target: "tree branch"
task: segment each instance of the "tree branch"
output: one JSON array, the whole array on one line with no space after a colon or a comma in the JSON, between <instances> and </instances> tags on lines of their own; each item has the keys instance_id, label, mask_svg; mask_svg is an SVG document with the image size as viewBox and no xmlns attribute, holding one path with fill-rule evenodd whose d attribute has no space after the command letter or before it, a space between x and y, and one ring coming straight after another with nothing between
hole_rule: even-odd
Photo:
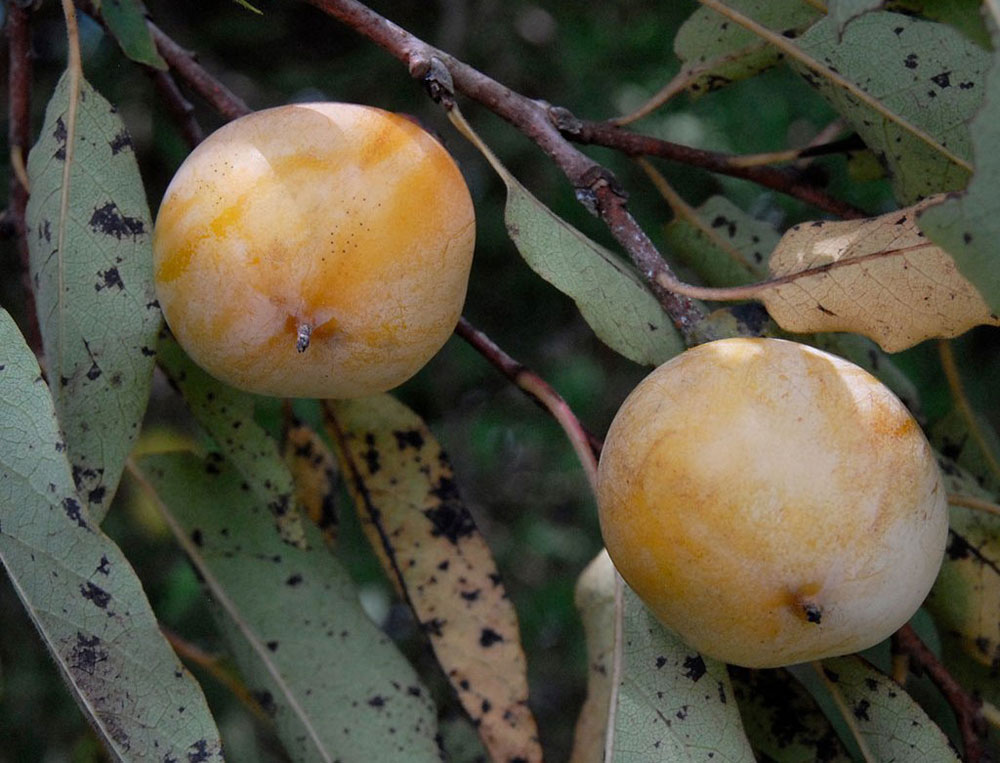
<instances>
[{"instance_id":1,"label":"tree branch","mask_svg":"<svg viewBox=\"0 0 1000 763\"><path fill-rule=\"evenodd\" d=\"M869 216L861 210L832 196L814 185L803 182L795 168L781 168L741 164L739 156L697 149L629 131L608 122L591 122L578 119L564 109L553 109L554 117L562 133L572 140L586 145L598 145L619 150L630 156L653 156L705 169L717 173L748 180L804 201L822 210L846 219L855 219Z\"/></svg>"},{"instance_id":2,"label":"tree branch","mask_svg":"<svg viewBox=\"0 0 1000 763\"><path fill-rule=\"evenodd\" d=\"M939 689L954 711L962 738L966 763L977 763L983 760L985 753L982 740L986 733L986 725L981 712L981 702L962 687L919 637L911 625L906 625L894 634L894 639L900 651L910 658L911 669L921 669Z\"/></svg>"},{"instance_id":3,"label":"tree branch","mask_svg":"<svg viewBox=\"0 0 1000 763\"><path fill-rule=\"evenodd\" d=\"M31 4L15 0L7 4L8 70L8 141L12 171L10 179L7 219L14 229L23 285L26 331L26 342L37 355L41 352L42 344L31 277L25 215L29 192L27 184L26 163L31 140L30 121L30 102L33 71L31 49Z\"/></svg>"},{"instance_id":4,"label":"tree branch","mask_svg":"<svg viewBox=\"0 0 1000 763\"><path fill-rule=\"evenodd\" d=\"M473 326L463 315L454 332L467 342L514 384L550 414L563 429L571 443L583 467L592 488L596 491L597 458L602 448L602 441L585 429L564 399L539 375L510 356L485 334Z\"/></svg>"},{"instance_id":5,"label":"tree branch","mask_svg":"<svg viewBox=\"0 0 1000 763\"><path fill-rule=\"evenodd\" d=\"M152 80L157 91L165 103L185 140L192 148L200 143L204 138L204 133L194 114L194 108L181 91L171 73L148 68L147 72Z\"/></svg>"},{"instance_id":6,"label":"tree branch","mask_svg":"<svg viewBox=\"0 0 1000 763\"><path fill-rule=\"evenodd\" d=\"M659 274L671 271L651 241L626 208L626 195L611 172L581 152L565 139L551 118L548 104L526 98L468 65L428 44L355 0L306 0L377 44L407 66L412 76L421 78L432 77L431 86L440 85L432 66L433 61L440 61L446 69L454 90L478 102L514 126L539 146L557 165L573 186L577 197L586 208L603 220L645 278L666 312L684 336L690 336L692 327L705 316L704 309L694 300L665 290L658 282Z\"/></svg>"}]
</instances>

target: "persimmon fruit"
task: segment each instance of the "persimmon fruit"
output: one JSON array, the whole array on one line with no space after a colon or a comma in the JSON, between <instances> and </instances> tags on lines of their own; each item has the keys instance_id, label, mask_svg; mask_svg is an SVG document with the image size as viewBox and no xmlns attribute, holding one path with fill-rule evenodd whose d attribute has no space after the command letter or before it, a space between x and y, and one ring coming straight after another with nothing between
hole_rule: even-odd
<instances>
[{"instance_id":1,"label":"persimmon fruit","mask_svg":"<svg viewBox=\"0 0 1000 763\"><path fill-rule=\"evenodd\" d=\"M943 557L947 533L947 500L935 456L912 415L888 389L866 371L838 357L792 341L742 338L713 341L682 353L655 370L628 396L610 427L599 465L598 498L601 527L608 551L620 573L658 619L703 654L746 667L774 667L859 651L885 639L915 613L933 584Z\"/></svg>"},{"instance_id":2,"label":"persimmon fruit","mask_svg":"<svg viewBox=\"0 0 1000 763\"><path fill-rule=\"evenodd\" d=\"M166 192L156 220L153 245L157 295L169 327L188 354L215 377L235 387L261 394L289 397L348 398L376 393L399 385L418 371L442 347L458 321L465 297L475 239L475 215L469 191L454 160L436 139L408 118L368 106L340 103L294 104L257 112L226 124L197 146L181 165Z\"/></svg>"}]
</instances>

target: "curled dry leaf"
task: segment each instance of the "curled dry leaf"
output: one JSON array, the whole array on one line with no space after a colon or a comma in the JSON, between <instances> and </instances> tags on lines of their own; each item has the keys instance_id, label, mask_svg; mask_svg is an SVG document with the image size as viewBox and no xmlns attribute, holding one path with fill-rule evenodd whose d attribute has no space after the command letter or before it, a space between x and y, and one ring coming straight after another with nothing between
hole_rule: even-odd
<instances>
[{"instance_id":1,"label":"curled dry leaf","mask_svg":"<svg viewBox=\"0 0 1000 763\"><path fill-rule=\"evenodd\" d=\"M430 640L438 660L493 760L541 761L536 722L527 705L528 689L525 657L520 641L516 612L507 597L490 550L458 492L450 462L422 419L389 395L381 395L356 400L327 402L325 408L327 428L334 442L343 474L365 531L391 579L396 582Z\"/></svg>"},{"instance_id":2,"label":"curled dry leaf","mask_svg":"<svg viewBox=\"0 0 1000 763\"><path fill-rule=\"evenodd\" d=\"M979 324L1000 325L999 317L992 313L976 289L959 273L951 257L925 237L915 222L920 210L940 200L932 197L915 206L873 218L855 221L806 223L793 227L780 241L769 261L773 279L759 286L754 296L762 300L773 318L786 330L796 332L850 331L870 337L888 352L898 352L931 337L954 337Z\"/></svg>"}]
</instances>

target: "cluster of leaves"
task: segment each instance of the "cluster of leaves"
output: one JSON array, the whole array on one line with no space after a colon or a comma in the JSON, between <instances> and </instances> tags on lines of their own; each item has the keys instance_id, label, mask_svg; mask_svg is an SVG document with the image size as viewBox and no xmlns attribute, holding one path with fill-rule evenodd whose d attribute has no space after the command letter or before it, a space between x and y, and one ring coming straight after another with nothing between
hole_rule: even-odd
<instances>
[{"instance_id":1,"label":"cluster of leaves","mask_svg":"<svg viewBox=\"0 0 1000 763\"><path fill-rule=\"evenodd\" d=\"M137 573L101 525L125 471L154 505L201 580L249 705L271 726L292 760L437 760L443 746L455 759L540 760L541 753L517 619L486 541L461 499L451 465L425 422L392 396L288 408L280 433L259 423L260 400L221 385L194 365L164 330L152 288L151 221L131 140L120 117L71 63L52 96L26 171L31 191L26 223L44 369L7 312L0 309L0 561L71 690L107 748L119 759L222 760L222 738L200 687L160 631ZM945 11L918 3L834 2L705 0L679 30L673 47L682 67L670 90L699 98L787 62L861 139L891 184L899 209L863 220L804 222L783 233L719 195L692 209L667 192L676 216L664 232L668 255L705 286L670 281L659 285L714 301L749 298L763 303L773 323L741 307L717 309L684 338L638 273L552 212L525 188L454 111L453 120L500 174L507 189L506 224L511 240L532 270L575 302L584 321L609 348L637 364L656 365L697 339L788 331L868 367L920 414L920 392L887 353L998 321L996 160L990 150L999 138L995 3L982 18L957 1ZM954 760L953 727L938 706L890 681L885 650L826 661L816 670L737 671L696 653L654 621L628 589L616 596L614 570L601 554L580 577L576 597L587 638L590 687L576 730L572 760L753 760ZM970 506L995 504L1000 486L997 445L990 425L962 404L928 428L954 501L948 554L921 621L921 631L965 689L996 703L1000 657L1000 519ZM438 719L439 678L417 669L370 620L339 557L333 498L336 480L343 481L374 555L422 631L448 686L473 726L444 724ZM182 397L203 438L184 450L134 455L156 364ZM153 68L164 68L136 3L105 0L102 16L127 55Z\"/></svg>"}]
</instances>

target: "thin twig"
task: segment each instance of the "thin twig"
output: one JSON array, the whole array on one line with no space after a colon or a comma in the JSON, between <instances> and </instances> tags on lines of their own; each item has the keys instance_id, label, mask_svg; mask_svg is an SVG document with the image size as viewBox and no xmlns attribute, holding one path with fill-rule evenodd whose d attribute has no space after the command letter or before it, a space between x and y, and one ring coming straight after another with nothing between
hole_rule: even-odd
<instances>
[{"instance_id":1,"label":"thin twig","mask_svg":"<svg viewBox=\"0 0 1000 763\"><path fill-rule=\"evenodd\" d=\"M152 22L147 23L160 54L177 74L216 110L226 119L231 120L250 113L251 109L246 103L216 78L210 74L196 61L195 56L177 43Z\"/></svg>"},{"instance_id":2,"label":"thin twig","mask_svg":"<svg viewBox=\"0 0 1000 763\"><path fill-rule=\"evenodd\" d=\"M31 139L30 122L30 103L33 69L31 51L31 4L15 1L7 4L8 72L8 142L12 167L24 167ZM36 354L40 353L42 344L30 274L30 260L27 242L25 213L29 194L26 173L11 172L7 218L14 230L23 286L27 343Z\"/></svg>"},{"instance_id":3,"label":"thin twig","mask_svg":"<svg viewBox=\"0 0 1000 763\"><path fill-rule=\"evenodd\" d=\"M975 496L960 494L952 494L948 493L947 500L949 504L996 515L1000 515L1000 505L990 501Z\"/></svg>"},{"instance_id":4,"label":"thin twig","mask_svg":"<svg viewBox=\"0 0 1000 763\"><path fill-rule=\"evenodd\" d=\"M814 185L802 181L799 172L792 168L778 168L770 166L743 165L739 156L690 147L627 130L608 122L593 122L579 119L559 110L557 120L564 135L576 142L587 145L597 145L618 150L632 157L643 156L657 157L733 177L741 178L799 199L819 209L845 219L856 219L869 216L863 211L834 197Z\"/></svg>"},{"instance_id":5,"label":"thin twig","mask_svg":"<svg viewBox=\"0 0 1000 763\"><path fill-rule=\"evenodd\" d=\"M176 653L187 662L198 666L224 686L261 722L269 725L274 722L266 713L247 686L225 667L221 657L207 652L200 647L184 638L161 623L160 630Z\"/></svg>"},{"instance_id":6,"label":"thin twig","mask_svg":"<svg viewBox=\"0 0 1000 763\"><path fill-rule=\"evenodd\" d=\"M157 70L152 68L147 68L147 72L153 81L155 87L171 114L187 144L192 148L200 143L204 138L204 133L194 114L194 108L181 91L171 73Z\"/></svg>"},{"instance_id":7,"label":"thin twig","mask_svg":"<svg viewBox=\"0 0 1000 763\"><path fill-rule=\"evenodd\" d=\"M952 708L957 720L962 740L967 763L978 763L984 757L983 738L986 732L986 725L981 712L981 702L961 686L929 648L923 642L911 625L904 625L896 634L897 643L902 652L909 656L912 668L924 672L937 687Z\"/></svg>"},{"instance_id":8,"label":"thin twig","mask_svg":"<svg viewBox=\"0 0 1000 763\"><path fill-rule=\"evenodd\" d=\"M605 222L614 237L623 247L646 280L669 316L685 336L690 336L693 328L705 315L704 309L694 300L668 291L659 284L657 276L669 268L651 241L626 208L626 195L610 171L578 150L565 139L552 119L548 104L530 99L515 92L465 63L428 44L355 0L307 0L312 4L334 17L383 48L407 66L412 76L423 79L433 94L454 90L478 102L513 125L534 142L552 159L572 184L578 200ZM440 73L442 67L448 82L443 82Z\"/></svg>"},{"instance_id":9,"label":"thin twig","mask_svg":"<svg viewBox=\"0 0 1000 763\"><path fill-rule=\"evenodd\" d=\"M600 440L584 428L567 403L549 384L536 373L511 357L485 334L470 323L466 318L462 316L454 331L501 372L514 384L552 415L563 429L571 443L584 469L592 489L596 490L597 457L601 448Z\"/></svg>"}]
</instances>

